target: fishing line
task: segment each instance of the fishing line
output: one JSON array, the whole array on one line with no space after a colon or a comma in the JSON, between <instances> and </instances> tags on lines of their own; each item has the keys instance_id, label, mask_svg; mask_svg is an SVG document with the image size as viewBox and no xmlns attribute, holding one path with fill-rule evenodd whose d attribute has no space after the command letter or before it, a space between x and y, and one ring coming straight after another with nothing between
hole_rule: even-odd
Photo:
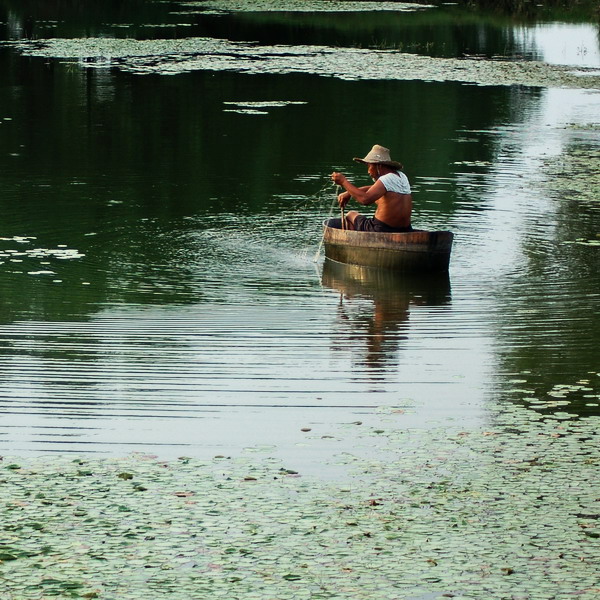
<instances>
[{"instance_id":1,"label":"fishing line","mask_svg":"<svg viewBox=\"0 0 600 600\"><path fill-rule=\"evenodd\" d=\"M309 225L308 219L310 215L311 230L314 225L315 214L312 208L317 203L324 202L331 192L331 186L337 185L328 179L328 182L315 192L309 196L305 196L302 202L294 202L294 207L286 211L285 219L289 222L297 219L305 221L305 226ZM337 198L341 189L338 184L335 197L329 209L327 220L332 219L333 211L337 203ZM324 240L324 228L322 228L321 240L315 256L313 262L318 260ZM277 219L274 216L269 223L273 224L278 223ZM344 212L342 208L342 222L344 225ZM306 257L307 248L302 254ZM322 215L320 209L317 214Z\"/></svg>"},{"instance_id":2,"label":"fishing line","mask_svg":"<svg viewBox=\"0 0 600 600\"><path fill-rule=\"evenodd\" d=\"M338 184L336 187L336 192L333 203L331 205L328 217L327 218L327 222L331 218L334 208L337 203L337 198L339 194L341 189ZM319 258L324 241L325 230L323 228L323 231L319 245L315 255L312 262L316 262ZM341 211L342 215L342 229L344 229L344 210L342 207Z\"/></svg>"}]
</instances>

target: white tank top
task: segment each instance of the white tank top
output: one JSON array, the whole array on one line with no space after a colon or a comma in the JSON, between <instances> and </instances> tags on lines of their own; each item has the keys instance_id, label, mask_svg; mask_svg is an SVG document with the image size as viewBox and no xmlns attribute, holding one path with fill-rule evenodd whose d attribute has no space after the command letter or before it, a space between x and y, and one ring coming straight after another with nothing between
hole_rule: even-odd
<instances>
[{"instance_id":1,"label":"white tank top","mask_svg":"<svg viewBox=\"0 0 600 600\"><path fill-rule=\"evenodd\" d=\"M395 192L401 194L411 194L411 188L408 179L404 173L400 171L396 171L395 173L388 173L380 177L378 181L381 181L388 192Z\"/></svg>"}]
</instances>

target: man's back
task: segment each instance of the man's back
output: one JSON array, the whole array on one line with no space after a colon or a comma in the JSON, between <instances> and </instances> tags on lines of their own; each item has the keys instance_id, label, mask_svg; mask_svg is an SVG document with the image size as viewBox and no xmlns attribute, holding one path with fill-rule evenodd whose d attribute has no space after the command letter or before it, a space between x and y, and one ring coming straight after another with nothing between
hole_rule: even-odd
<instances>
[{"instance_id":1,"label":"man's back","mask_svg":"<svg viewBox=\"0 0 600 600\"><path fill-rule=\"evenodd\" d=\"M394 192L388 192L376 201L377 208L374 217L391 227L398 228L403 228L410 227L411 223L412 205L412 194L401 194Z\"/></svg>"}]
</instances>

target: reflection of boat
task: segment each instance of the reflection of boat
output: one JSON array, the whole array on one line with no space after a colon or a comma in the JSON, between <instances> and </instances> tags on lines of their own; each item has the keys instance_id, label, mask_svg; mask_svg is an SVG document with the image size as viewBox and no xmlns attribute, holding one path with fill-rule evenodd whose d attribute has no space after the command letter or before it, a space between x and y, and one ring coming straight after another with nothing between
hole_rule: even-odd
<instances>
[{"instance_id":1,"label":"reflection of boat","mask_svg":"<svg viewBox=\"0 0 600 600\"><path fill-rule=\"evenodd\" d=\"M407 338L411 309L415 306L441 306L449 304L451 300L450 278L447 271L414 276L389 270L340 263L328 260L323 263L322 285L340 293L340 300L336 310L338 335L334 336L333 349L340 351L351 349L358 358L359 363L378 370L397 364L397 354L402 341Z\"/></svg>"},{"instance_id":2,"label":"reflection of boat","mask_svg":"<svg viewBox=\"0 0 600 600\"><path fill-rule=\"evenodd\" d=\"M453 233L448 231L415 231L403 233L385 233L365 232L332 228L324 224L323 239L326 257L337 262L412 273L440 272L448 270L453 237Z\"/></svg>"},{"instance_id":3,"label":"reflection of boat","mask_svg":"<svg viewBox=\"0 0 600 600\"><path fill-rule=\"evenodd\" d=\"M360 296L391 305L407 304L426 305L442 305L450 302L451 292L450 278L447 271L420 276L402 275L390 270L374 269L359 265L343 264L331 261L324 261L322 275L322 284L329 288L334 289L349 297Z\"/></svg>"}]
</instances>

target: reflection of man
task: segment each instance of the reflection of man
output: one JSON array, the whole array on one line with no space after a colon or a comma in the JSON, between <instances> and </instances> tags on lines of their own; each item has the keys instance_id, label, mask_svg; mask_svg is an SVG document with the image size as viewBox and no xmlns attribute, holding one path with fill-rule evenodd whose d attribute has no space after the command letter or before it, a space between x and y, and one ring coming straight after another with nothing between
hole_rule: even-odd
<instances>
[{"instance_id":1,"label":"reflection of man","mask_svg":"<svg viewBox=\"0 0 600 600\"><path fill-rule=\"evenodd\" d=\"M374 296L370 298L372 304L369 308L365 302L369 298L360 294L356 297L346 294L338 306L338 317L343 325L345 335L348 335L352 343L340 342L340 349L347 350L351 345L356 362L378 372L386 365L392 365L397 362L398 344L403 340L407 339L409 312L409 299L401 294L396 298Z\"/></svg>"},{"instance_id":2,"label":"reflection of man","mask_svg":"<svg viewBox=\"0 0 600 600\"><path fill-rule=\"evenodd\" d=\"M332 349L342 352L351 352L354 362L367 370L357 369L358 376L368 373L373 374L382 382L381 372L399 367L398 353L404 348L404 341L408 339L411 308L415 306L442 306L450 304L451 294L450 281L447 271L431 277L420 277L412 278L390 271L340 263L326 260L323 265L322 286L341 293L336 315L336 335L332 336Z\"/></svg>"},{"instance_id":3,"label":"reflection of man","mask_svg":"<svg viewBox=\"0 0 600 600\"><path fill-rule=\"evenodd\" d=\"M374 217L368 218L355 211L348 212L345 218L347 228L359 231L394 232L402 232L411 231L412 196L409 181L403 172L401 163L391 160L389 150L379 145L374 145L372 149L363 159L354 158L355 161L367 164L369 174L374 182L371 186L356 187L348 180L344 174L337 172L331 173L332 180L346 190L338 196L338 203L343 209L351 198L366 206L376 203L377 207ZM328 224L331 227L342 228L341 219L331 219Z\"/></svg>"},{"instance_id":4,"label":"reflection of man","mask_svg":"<svg viewBox=\"0 0 600 600\"><path fill-rule=\"evenodd\" d=\"M406 334L398 338L398 333L409 319L409 301L407 297L400 297L396 303L391 303L388 298L382 299L374 298L374 311L372 317L365 323L368 325L366 339L366 347L367 351L365 361L367 365L377 367L386 360L397 350L396 345L399 339L407 339Z\"/></svg>"},{"instance_id":5,"label":"reflection of man","mask_svg":"<svg viewBox=\"0 0 600 600\"><path fill-rule=\"evenodd\" d=\"M347 350L351 347L358 363L376 371L396 361L399 341L406 339L408 324L411 295L398 280L376 271L354 266L342 265L328 261L324 264L322 280L324 285L341 292L340 301L337 312L338 324L342 326L342 335L336 338L340 350Z\"/></svg>"}]
</instances>

